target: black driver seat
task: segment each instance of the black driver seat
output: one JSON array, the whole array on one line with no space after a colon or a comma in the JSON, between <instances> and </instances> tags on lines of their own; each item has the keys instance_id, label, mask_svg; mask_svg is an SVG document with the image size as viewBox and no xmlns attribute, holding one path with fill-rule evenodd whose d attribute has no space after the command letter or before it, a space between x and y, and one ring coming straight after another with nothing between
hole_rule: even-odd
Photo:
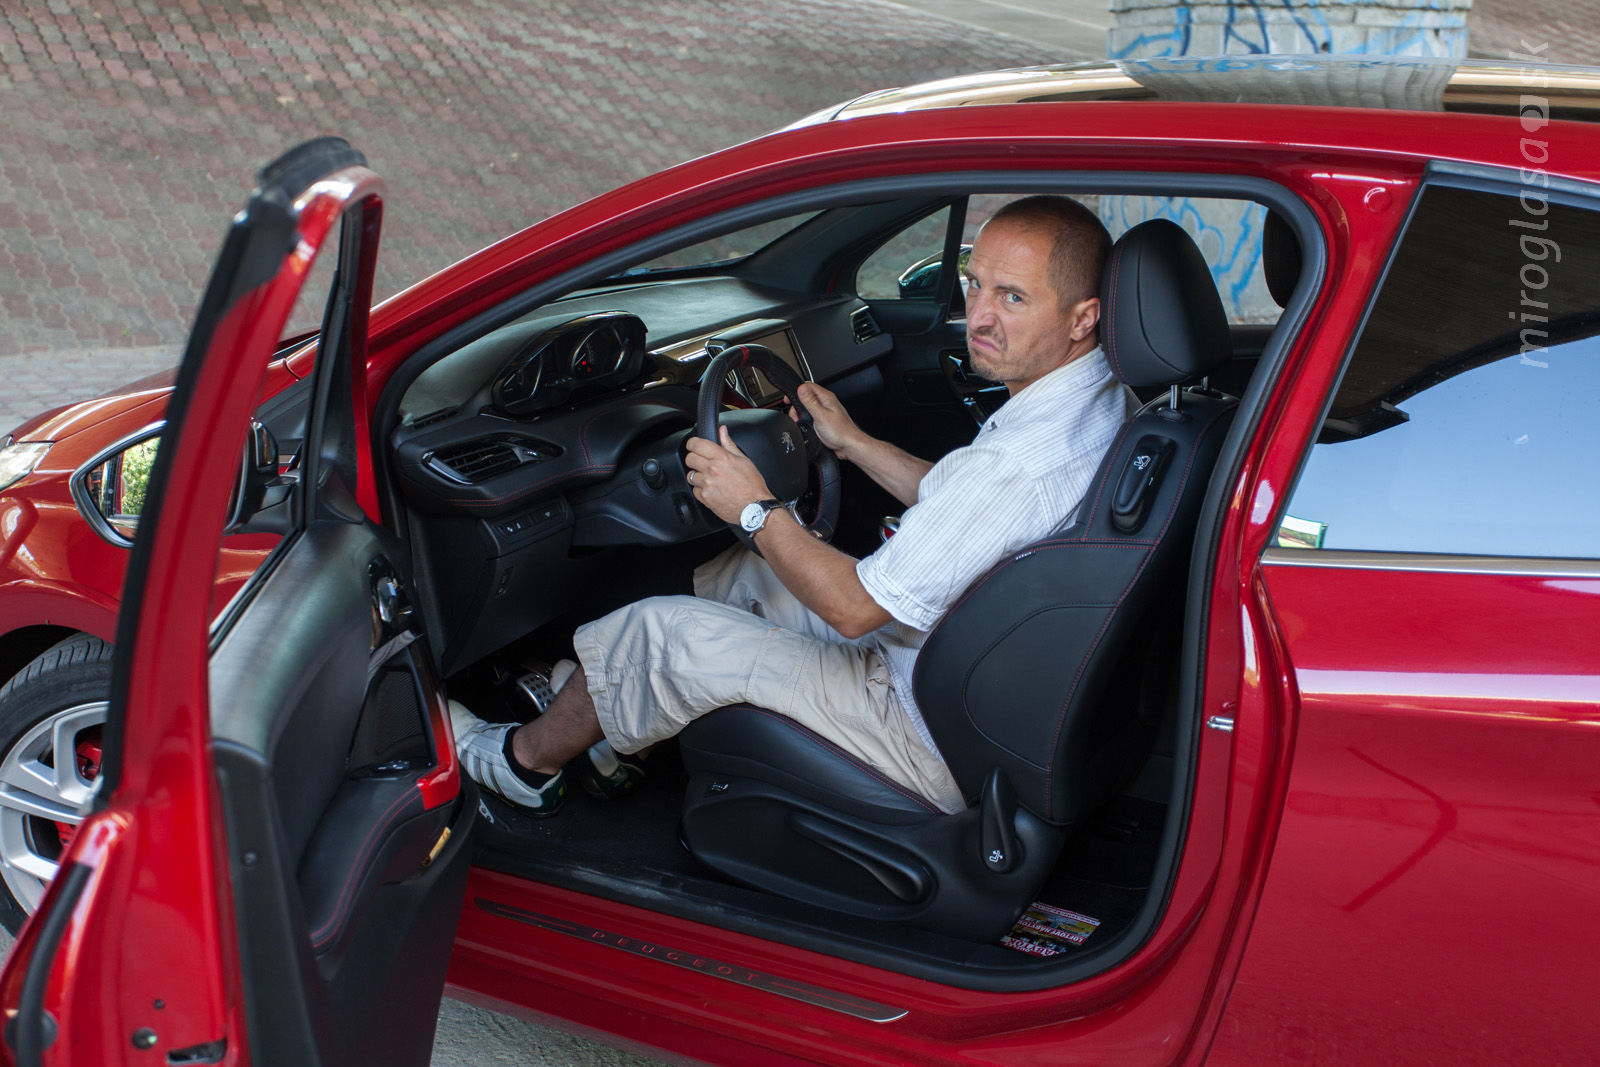
<instances>
[{"instance_id":1,"label":"black driver seat","mask_svg":"<svg viewBox=\"0 0 1600 1067\"><path fill-rule=\"evenodd\" d=\"M799 900L870 918L897 920L979 942L999 938L1033 899L1054 865L1068 831L1117 791L1144 759L1175 670L1175 639L1196 520L1209 475L1237 402L1205 392L1188 392L1174 405L1177 389L1147 404L1122 427L1087 492L1075 523L1000 562L963 594L928 638L916 662L913 685L923 717L970 806L951 816L781 714L747 705L724 708L698 719L679 735L684 763L692 775L681 823L684 844L699 860L733 879ZM1193 241L1174 223L1154 219L1130 230L1113 246L1102 288L1102 340L1112 371L1130 387L1170 386L1203 376L1231 355L1227 321L1211 275Z\"/></svg>"}]
</instances>

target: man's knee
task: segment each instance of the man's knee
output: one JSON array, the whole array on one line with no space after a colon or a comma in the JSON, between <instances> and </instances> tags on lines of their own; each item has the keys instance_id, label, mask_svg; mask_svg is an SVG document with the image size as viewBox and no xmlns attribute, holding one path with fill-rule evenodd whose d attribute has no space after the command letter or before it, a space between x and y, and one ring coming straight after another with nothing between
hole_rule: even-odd
<instances>
[{"instance_id":1,"label":"man's knee","mask_svg":"<svg viewBox=\"0 0 1600 1067\"><path fill-rule=\"evenodd\" d=\"M600 652L600 657L612 670L660 665L664 661L673 661L680 655L712 653L719 638L731 629L740 629L741 620L725 605L685 595L648 597L627 605L579 629L579 633L588 645Z\"/></svg>"}]
</instances>

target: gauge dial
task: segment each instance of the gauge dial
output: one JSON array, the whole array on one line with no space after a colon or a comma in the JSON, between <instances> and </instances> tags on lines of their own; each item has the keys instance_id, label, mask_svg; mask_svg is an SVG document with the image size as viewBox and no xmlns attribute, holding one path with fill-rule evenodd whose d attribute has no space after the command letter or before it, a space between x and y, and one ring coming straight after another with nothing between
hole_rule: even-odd
<instances>
[{"instance_id":1,"label":"gauge dial","mask_svg":"<svg viewBox=\"0 0 1600 1067\"><path fill-rule=\"evenodd\" d=\"M626 353L626 343L621 330L613 326L606 326L597 329L584 336L574 348L570 364L571 375L575 383L612 372L621 365Z\"/></svg>"}]
</instances>

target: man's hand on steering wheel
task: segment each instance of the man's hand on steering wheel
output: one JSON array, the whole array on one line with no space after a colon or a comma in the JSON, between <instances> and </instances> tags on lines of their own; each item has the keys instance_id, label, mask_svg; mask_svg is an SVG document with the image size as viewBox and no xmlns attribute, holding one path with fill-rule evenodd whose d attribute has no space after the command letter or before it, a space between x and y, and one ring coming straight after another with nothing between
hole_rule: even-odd
<instances>
[{"instance_id":1,"label":"man's hand on steering wheel","mask_svg":"<svg viewBox=\"0 0 1600 1067\"><path fill-rule=\"evenodd\" d=\"M803 382L794 368L759 344L741 344L721 350L711 360L701 378L693 443L686 445L685 476L702 477L694 463L701 462L714 495L708 498L693 482L695 497L728 525L745 544L757 553L752 536L738 522L742 509L750 503L772 500L799 504L794 515L806 530L824 541L831 537L837 519L841 492L837 457L822 443L798 393ZM742 367L760 370L796 410L788 416L775 409L758 408L729 412L722 407L723 394L730 372ZM739 469L728 463L735 455L754 469L741 474L729 473Z\"/></svg>"},{"instance_id":2,"label":"man's hand on steering wheel","mask_svg":"<svg viewBox=\"0 0 1600 1067\"><path fill-rule=\"evenodd\" d=\"M688 438L685 462L690 472L688 477L694 497L726 523L737 524L743 509L752 502L768 499L773 496L764 478L754 464L737 446L726 427L719 427L720 443L696 436Z\"/></svg>"},{"instance_id":3,"label":"man's hand on steering wheel","mask_svg":"<svg viewBox=\"0 0 1600 1067\"><path fill-rule=\"evenodd\" d=\"M812 417L813 429L818 440L842 459L849 458L853 444L865 436L832 391L812 382L805 382L798 387L797 395ZM798 412L791 407L790 416L799 422Z\"/></svg>"}]
</instances>

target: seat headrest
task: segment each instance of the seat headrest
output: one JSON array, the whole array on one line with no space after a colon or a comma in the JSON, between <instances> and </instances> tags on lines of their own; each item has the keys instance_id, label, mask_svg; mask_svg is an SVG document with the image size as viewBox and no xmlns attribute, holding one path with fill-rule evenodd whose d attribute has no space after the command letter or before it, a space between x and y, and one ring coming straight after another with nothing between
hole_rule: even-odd
<instances>
[{"instance_id":1,"label":"seat headrest","mask_svg":"<svg viewBox=\"0 0 1600 1067\"><path fill-rule=\"evenodd\" d=\"M1102 282L1100 335L1109 365L1118 378L1130 387L1145 388L1178 384L1208 373L1231 358L1232 348L1226 315L1218 291L1199 248L1181 227L1167 219L1151 219L1128 230L1112 247Z\"/></svg>"},{"instance_id":2,"label":"seat headrest","mask_svg":"<svg viewBox=\"0 0 1600 1067\"><path fill-rule=\"evenodd\" d=\"M1262 268L1270 295L1280 307L1286 308L1301 273L1303 260L1299 241L1287 221L1278 213L1268 210L1262 232Z\"/></svg>"}]
</instances>

